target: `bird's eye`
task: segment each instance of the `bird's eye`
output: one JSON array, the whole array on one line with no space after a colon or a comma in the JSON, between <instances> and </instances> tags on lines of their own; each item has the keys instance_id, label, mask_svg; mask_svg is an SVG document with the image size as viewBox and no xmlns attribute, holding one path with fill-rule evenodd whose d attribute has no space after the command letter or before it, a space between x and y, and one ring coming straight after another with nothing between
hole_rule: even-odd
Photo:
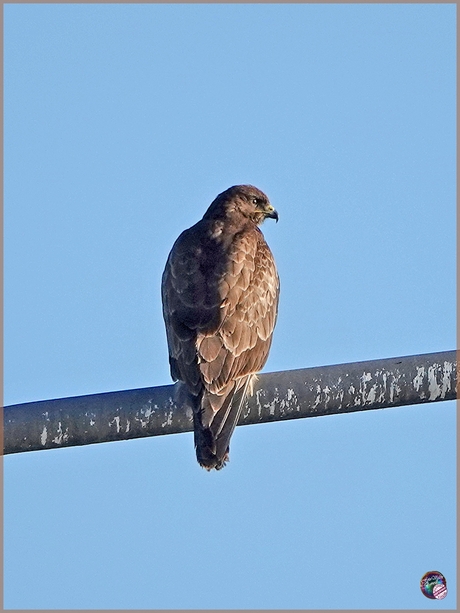
<instances>
[{"instance_id":1,"label":"bird's eye","mask_svg":"<svg viewBox=\"0 0 460 613\"><path fill-rule=\"evenodd\" d=\"M256 198L252 198L252 202L255 206L256 205L259 203L259 200Z\"/></svg>"}]
</instances>

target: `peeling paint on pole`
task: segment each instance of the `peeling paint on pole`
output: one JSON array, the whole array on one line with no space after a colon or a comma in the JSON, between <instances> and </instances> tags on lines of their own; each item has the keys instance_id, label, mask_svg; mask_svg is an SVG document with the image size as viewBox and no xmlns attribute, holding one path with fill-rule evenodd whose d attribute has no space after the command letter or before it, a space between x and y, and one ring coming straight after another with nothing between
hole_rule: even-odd
<instances>
[{"instance_id":1,"label":"peeling paint on pole","mask_svg":"<svg viewBox=\"0 0 460 613\"><path fill-rule=\"evenodd\" d=\"M289 419L327 415L455 399L457 384L457 360L455 351L278 372L259 375L252 397L247 400L238 425L252 424ZM172 385L36 402L4 407L4 454L88 444L191 431L193 427L191 408L176 405L177 384Z\"/></svg>"},{"instance_id":2,"label":"peeling paint on pole","mask_svg":"<svg viewBox=\"0 0 460 613\"><path fill-rule=\"evenodd\" d=\"M301 417L308 417L343 413L364 410L392 407L444 400L452 400L456 398L457 375L457 360L455 351L445 352L313 368L260 375L254 398L250 399L246 404L245 411L240 423L256 423Z\"/></svg>"}]
</instances>

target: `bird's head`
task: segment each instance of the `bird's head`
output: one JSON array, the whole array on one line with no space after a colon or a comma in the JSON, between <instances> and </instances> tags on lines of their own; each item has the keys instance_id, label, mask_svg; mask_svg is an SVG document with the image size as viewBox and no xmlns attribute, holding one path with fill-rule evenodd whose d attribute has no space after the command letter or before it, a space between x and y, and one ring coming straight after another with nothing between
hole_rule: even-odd
<instances>
[{"instance_id":1,"label":"bird's head","mask_svg":"<svg viewBox=\"0 0 460 613\"><path fill-rule=\"evenodd\" d=\"M227 217L242 216L253 221L257 225L261 224L266 218L272 218L278 221L278 213L271 204L267 196L259 189L251 185L237 185L229 188L217 196L206 213L204 217Z\"/></svg>"}]
</instances>

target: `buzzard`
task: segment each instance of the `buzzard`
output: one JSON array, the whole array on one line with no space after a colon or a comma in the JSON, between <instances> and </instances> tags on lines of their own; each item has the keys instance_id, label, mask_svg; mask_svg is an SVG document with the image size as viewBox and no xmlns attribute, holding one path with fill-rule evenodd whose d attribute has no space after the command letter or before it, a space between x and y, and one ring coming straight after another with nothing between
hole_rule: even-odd
<instances>
[{"instance_id":1,"label":"buzzard","mask_svg":"<svg viewBox=\"0 0 460 613\"><path fill-rule=\"evenodd\" d=\"M173 380L182 382L180 389L183 400L193 409L194 437L197 459L200 465L208 470L221 469L229 459L229 440L238 421L245 397L251 392L255 376L263 367L267 359L277 316L279 292L279 280L273 256L258 226L267 218L278 220L278 214L262 191L251 185L236 185L219 194L211 204L201 220L178 237L169 255L162 278L162 302L169 352L170 369Z\"/></svg>"}]
</instances>

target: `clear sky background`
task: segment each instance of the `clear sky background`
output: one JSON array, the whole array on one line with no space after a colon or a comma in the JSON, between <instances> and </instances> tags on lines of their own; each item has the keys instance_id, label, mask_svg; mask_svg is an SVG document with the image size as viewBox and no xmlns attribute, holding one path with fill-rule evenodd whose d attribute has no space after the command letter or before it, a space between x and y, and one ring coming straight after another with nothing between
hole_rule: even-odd
<instances>
[{"instance_id":1,"label":"clear sky background","mask_svg":"<svg viewBox=\"0 0 460 613\"><path fill-rule=\"evenodd\" d=\"M5 5L5 404L167 384L171 383L160 298L160 279L169 250L179 233L199 220L214 197L232 184L251 183L265 191L280 214L280 223L266 222L263 229L278 264L281 283L279 317L266 372L455 349L455 5L371 5L40 5ZM455 609L455 403L441 403L237 428L232 439L231 463L221 472L207 473L196 464L192 433L7 456L5 460L5 607L10 608L398 608ZM428 570L439 570L447 577L449 593L445 601L430 601L421 594L418 581Z\"/></svg>"}]
</instances>

